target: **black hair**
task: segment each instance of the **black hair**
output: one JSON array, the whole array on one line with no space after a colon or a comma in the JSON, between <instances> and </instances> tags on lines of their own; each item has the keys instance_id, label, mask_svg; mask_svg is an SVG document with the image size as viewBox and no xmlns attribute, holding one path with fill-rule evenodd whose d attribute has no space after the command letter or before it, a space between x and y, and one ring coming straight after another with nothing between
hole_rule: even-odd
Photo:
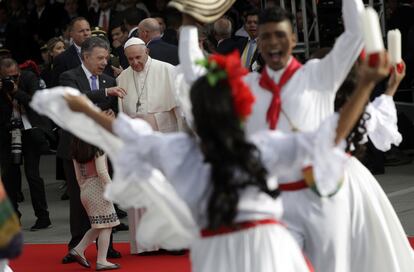
<instances>
[{"instance_id":1,"label":"black hair","mask_svg":"<svg viewBox=\"0 0 414 272\"><path fill-rule=\"evenodd\" d=\"M346 151L352 153L352 155L358 158L362 158L365 154L366 146L360 143L366 133L366 123L371 117L368 112L364 111L361 115L359 120L354 127L346 139L347 146L346 147ZM357 67L355 64L351 69L349 73L337 92L334 103L335 111L339 111L348 100L353 93L356 87L357 83ZM353 151L350 147L354 147Z\"/></svg>"},{"instance_id":2,"label":"black hair","mask_svg":"<svg viewBox=\"0 0 414 272\"><path fill-rule=\"evenodd\" d=\"M103 155L104 153L102 150L95 146L85 142L82 140L74 136L71 141L70 149L71 155L72 158L79 163L84 164L90 161L99 156Z\"/></svg>"},{"instance_id":3,"label":"black hair","mask_svg":"<svg viewBox=\"0 0 414 272\"><path fill-rule=\"evenodd\" d=\"M139 8L132 7L125 10L123 13L124 22L132 26L137 26L143 19L147 18L147 15L145 11Z\"/></svg>"},{"instance_id":4,"label":"black hair","mask_svg":"<svg viewBox=\"0 0 414 272\"><path fill-rule=\"evenodd\" d=\"M267 171L263 165L260 153L256 146L248 142L245 138L245 134L240 122L240 120L235 112L230 88L226 80L222 80L217 83L216 87L211 87L205 75L196 81L191 88L190 95L196 133L201 138L201 149L207 162L211 165L211 175L212 189L208 204L208 228L213 229L223 225L231 225L237 213L237 207L241 190L249 186L254 186L267 193L273 197L277 197L279 191L270 191L266 184Z\"/></svg>"},{"instance_id":5,"label":"black hair","mask_svg":"<svg viewBox=\"0 0 414 272\"><path fill-rule=\"evenodd\" d=\"M259 16L259 12L260 13L258 9L254 8L252 9L247 10L249 11L244 12L243 17L245 21L247 21L247 17L250 16Z\"/></svg>"},{"instance_id":6,"label":"black hair","mask_svg":"<svg viewBox=\"0 0 414 272\"><path fill-rule=\"evenodd\" d=\"M272 22L275 23L279 23L284 21L288 21L292 27L293 30L293 16L291 13L284 9L280 7L271 7L265 9L260 12L259 17L258 25L260 25Z\"/></svg>"}]
</instances>

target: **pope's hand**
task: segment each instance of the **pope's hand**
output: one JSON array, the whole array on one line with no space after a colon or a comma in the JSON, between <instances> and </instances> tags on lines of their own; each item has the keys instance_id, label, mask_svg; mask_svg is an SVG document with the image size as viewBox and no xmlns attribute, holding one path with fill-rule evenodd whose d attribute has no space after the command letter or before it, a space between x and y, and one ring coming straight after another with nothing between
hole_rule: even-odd
<instances>
[{"instance_id":1,"label":"pope's hand","mask_svg":"<svg viewBox=\"0 0 414 272\"><path fill-rule=\"evenodd\" d=\"M125 97L127 93L123 88L117 87L110 87L112 88L107 88L106 91L107 95L110 96L116 96L121 98Z\"/></svg>"},{"instance_id":2,"label":"pope's hand","mask_svg":"<svg viewBox=\"0 0 414 272\"><path fill-rule=\"evenodd\" d=\"M74 96L74 95L65 94L64 97L70 109L75 112L83 112L90 107L90 103L87 97L83 95L78 95Z\"/></svg>"}]
</instances>

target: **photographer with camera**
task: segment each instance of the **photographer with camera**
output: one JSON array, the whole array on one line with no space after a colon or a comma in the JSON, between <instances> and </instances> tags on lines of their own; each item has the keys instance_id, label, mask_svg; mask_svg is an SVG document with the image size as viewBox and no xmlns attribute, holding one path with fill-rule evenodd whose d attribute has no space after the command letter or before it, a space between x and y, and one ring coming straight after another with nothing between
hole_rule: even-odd
<instances>
[{"instance_id":1,"label":"photographer with camera","mask_svg":"<svg viewBox=\"0 0 414 272\"><path fill-rule=\"evenodd\" d=\"M20 165L23 163L25 173L29 186L33 209L37 218L35 223L31 228L32 231L48 228L51 225L46 198L44 182L39 173L40 156L49 149L47 137L53 138L53 134L48 130L48 119L39 115L30 108L29 103L35 91L39 89L39 80L35 74L29 71L21 71L16 61L10 58L6 58L0 61L0 74L1 78L0 85L0 154L2 178L7 192L14 207L19 215L17 200L18 184L21 180Z\"/></svg>"}]
</instances>

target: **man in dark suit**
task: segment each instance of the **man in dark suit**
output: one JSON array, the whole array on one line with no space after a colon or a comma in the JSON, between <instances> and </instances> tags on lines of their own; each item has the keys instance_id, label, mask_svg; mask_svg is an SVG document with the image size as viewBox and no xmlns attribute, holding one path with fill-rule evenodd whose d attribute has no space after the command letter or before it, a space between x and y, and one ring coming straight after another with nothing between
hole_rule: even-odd
<instances>
[{"instance_id":1,"label":"man in dark suit","mask_svg":"<svg viewBox=\"0 0 414 272\"><path fill-rule=\"evenodd\" d=\"M167 43L161 39L161 31L160 26L157 20L153 18L146 18L139 23L138 30L138 37L145 42L149 51L149 56L152 58L175 65L179 65L178 54L178 47L174 45Z\"/></svg>"},{"instance_id":2,"label":"man in dark suit","mask_svg":"<svg viewBox=\"0 0 414 272\"><path fill-rule=\"evenodd\" d=\"M124 10L122 14L123 21L125 26L128 31L128 39L132 37L137 37L137 33L138 25L143 19L147 18L147 14L142 9L136 8L129 8L125 10Z\"/></svg>"},{"instance_id":3,"label":"man in dark suit","mask_svg":"<svg viewBox=\"0 0 414 272\"><path fill-rule=\"evenodd\" d=\"M114 23L117 19L117 12L111 6L111 2L113 1L107 0L99 0L98 2L99 8L97 12L93 9L90 9L88 15L88 20L93 27L97 26L103 29L105 32L109 33L110 30L114 28Z\"/></svg>"},{"instance_id":4,"label":"man in dark suit","mask_svg":"<svg viewBox=\"0 0 414 272\"><path fill-rule=\"evenodd\" d=\"M128 31L122 22L118 21L120 22L115 23L114 27L111 31L112 45L113 49L112 53L116 56L118 57L120 65L123 69L126 69L129 65L128 61L125 56L124 49L124 45L128 38Z\"/></svg>"},{"instance_id":5,"label":"man in dark suit","mask_svg":"<svg viewBox=\"0 0 414 272\"><path fill-rule=\"evenodd\" d=\"M56 12L51 5L47 4L47 0L37 0L33 2L35 3L35 8L31 12L29 16L29 25L32 31L35 40L38 44L42 44L47 42L52 37L56 36L55 27L53 26L57 26L57 19Z\"/></svg>"},{"instance_id":6,"label":"man in dark suit","mask_svg":"<svg viewBox=\"0 0 414 272\"><path fill-rule=\"evenodd\" d=\"M69 26L70 36L74 43L63 52L54 58L52 80L53 87L59 85L59 78L62 73L68 70L79 66L82 62L81 63L80 49L82 44L87 38L91 37L91 30L89 22L83 17L77 17L71 21ZM109 63L105 68L105 74L113 76L113 71Z\"/></svg>"},{"instance_id":7,"label":"man in dark suit","mask_svg":"<svg viewBox=\"0 0 414 272\"><path fill-rule=\"evenodd\" d=\"M122 97L126 94L124 90L116 86L116 80L113 78L102 73L107 65L107 59L109 55L109 43L98 37L90 37L83 42L81 49L82 65L61 74L59 81L60 85L72 87L78 89L100 108L105 111L110 115L114 115L117 110L117 101L116 97ZM85 233L90 227L89 220L80 200L80 190L76 179L71 156L70 151L71 134L65 131L62 131L56 155L63 159L63 166L68 185L68 190L70 205L70 227L72 238L68 245L69 249L75 247L80 241ZM113 249L111 244L108 250L108 257L120 257L120 254ZM68 254L61 262L66 263L73 261L72 255Z\"/></svg>"},{"instance_id":8,"label":"man in dark suit","mask_svg":"<svg viewBox=\"0 0 414 272\"><path fill-rule=\"evenodd\" d=\"M254 64L258 57L257 44L257 38L258 14L258 10L251 10L245 14L244 23L244 28L248 34L249 38L236 36L229 39L225 39L218 44L217 48L217 52L222 54L226 54L231 52L236 49L240 52L241 57L243 65L251 71Z\"/></svg>"},{"instance_id":9,"label":"man in dark suit","mask_svg":"<svg viewBox=\"0 0 414 272\"><path fill-rule=\"evenodd\" d=\"M59 78L62 73L70 69L77 67L81 65L81 58L80 54L81 46L84 41L91 36L91 31L90 26L87 20L83 17L79 17L72 20L69 26L70 36L74 43L63 52L54 58L53 69L53 74L52 78L53 86L59 85Z\"/></svg>"},{"instance_id":10,"label":"man in dark suit","mask_svg":"<svg viewBox=\"0 0 414 272\"><path fill-rule=\"evenodd\" d=\"M20 166L23 157L23 163L24 169L29 186L33 209L37 218L36 222L31 228L32 231L48 228L51 224L46 197L44 182L40 175L39 169L41 154L49 149L46 134L53 138L47 119L37 114L29 105L32 97L39 88L39 80L35 74L29 71L21 71L16 61L9 58L0 61L0 73L2 78L7 80L10 84L6 84L6 81L2 81L0 88L1 96L0 148L1 167L2 177L6 190L17 213L18 213L17 196L18 190L17 186L21 179Z\"/></svg>"}]
</instances>

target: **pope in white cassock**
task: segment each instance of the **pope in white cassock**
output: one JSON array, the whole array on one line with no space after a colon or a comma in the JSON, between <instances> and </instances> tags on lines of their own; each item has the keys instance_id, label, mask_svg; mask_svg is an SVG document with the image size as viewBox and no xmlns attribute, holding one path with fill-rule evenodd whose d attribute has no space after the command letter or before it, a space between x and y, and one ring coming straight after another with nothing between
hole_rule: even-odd
<instances>
[{"instance_id":1,"label":"pope in white cassock","mask_svg":"<svg viewBox=\"0 0 414 272\"><path fill-rule=\"evenodd\" d=\"M371 173L356 159L353 157L347 168L343 182L337 181L319 187L316 179L316 187L324 197L320 197L311 190L304 180L303 168L294 169L285 175L279 176L279 188L283 191L282 198L284 209L283 219L291 232L313 264L316 271L339 272L393 271L398 272L412 271L414 266L414 255L397 216L385 194ZM331 52L324 59L307 61L303 66L294 59L291 52L296 45L296 38L292 28L291 18L280 8L268 9L259 16L259 49L266 65L261 75L254 72L245 77L245 82L251 87L256 99L252 114L246 124L246 129L249 134L262 130L275 129L287 132L292 130L309 131L317 128L326 117L333 113L335 94L362 50L363 40L360 18L364 7L361 0L343 0L342 8L345 31L337 40ZM185 81L181 86L181 96L185 98L184 85L189 85L206 71L193 63L204 57L197 44L197 30L191 17L185 17L180 34L179 55Z\"/></svg>"},{"instance_id":2,"label":"pope in white cassock","mask_svg":"<svg viewBox=\"0 0 414 272\"><path fill-rule=\"evenodd\" d=\"M130 117L143 119L148 122L155 131L159 131L164 133L180 131L181 125L181 116L178 111L174 93L174 68L171 64L153 59L148 54L148 50L144 42L138 38L130 38L124 45L125 54L129 62L130 66L121 73L117 79L117 85L126 90L127 94L124 98L118 100L119 109ZM132 254L148 251L157 250L156 246L148 248L143 246L136 239L135 233L142 215L145 211L142 209L132 209L128 211L131 242L131 252Z\"/></svg>"}]
</instances>

